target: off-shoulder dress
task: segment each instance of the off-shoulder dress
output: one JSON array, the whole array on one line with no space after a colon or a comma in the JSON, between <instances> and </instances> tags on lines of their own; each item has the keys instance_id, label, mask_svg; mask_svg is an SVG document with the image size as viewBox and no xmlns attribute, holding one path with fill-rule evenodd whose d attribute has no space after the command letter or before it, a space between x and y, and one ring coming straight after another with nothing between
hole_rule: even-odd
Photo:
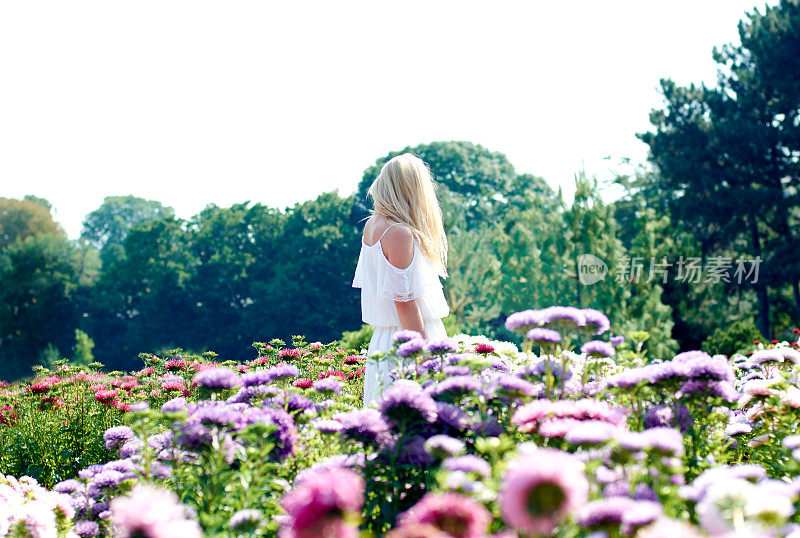
<instances>
[{"instance_id":1,"label":"off-shoulder dress","mask_svg":"<svg viewBox=\"0 0 800 538\"><path fill-rule=\"evenodd\" d=\"M386 232L395 224L388 226L377 242L371 245L362 242L352 286L361 288L362 321L376 328L369 344L364 383L364 406L379 400L382 394L391 384L390 371L398 365L396 360L386 359L377 361L368 357L374 353L387 351L391 344L391 336L402 328L394 301L415 301L420 311L428 340L447 337L446 331L441 319L449 314L449 307L444 296L442 284L432 264L424 255L415 238L413 259L408 267L401 270L390 263L382 250L381 241Z\"/></svg>"}]
</instances>

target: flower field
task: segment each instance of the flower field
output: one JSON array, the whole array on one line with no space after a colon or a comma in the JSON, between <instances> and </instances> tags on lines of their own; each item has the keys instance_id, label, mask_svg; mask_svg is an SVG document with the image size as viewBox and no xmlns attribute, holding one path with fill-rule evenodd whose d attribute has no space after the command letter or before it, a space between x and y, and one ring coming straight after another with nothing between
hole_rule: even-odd
<instances>
[{"instance_id":1,"label":"flower field","mask_svg":"<svg viewBox=\"0 0 800 538\"><path fill-rule=\"evenodd\" d=\"M505 328L522 336L523 346L464 335L430 342L407 330L394 335L395 347L383 359L404 364L376 407L363 408L361 398L366 361L362 352L295 338L293 342L256 343L254 360L219 362L212 352L199 357L176 350L164 356L143 354L144 368L128 374L61 364L54 370L37 369L35 379L0 387L0 536L109 536L161 538L203 536L374 537L683 536L800 536L800 435L798 431L800 351L796 342L755 343L748 354L729 357L690 350L669 358L648 355L646 332L614 336L605 315L595 310L556 306L511 314Z\"/></svg>"}]
</instances>

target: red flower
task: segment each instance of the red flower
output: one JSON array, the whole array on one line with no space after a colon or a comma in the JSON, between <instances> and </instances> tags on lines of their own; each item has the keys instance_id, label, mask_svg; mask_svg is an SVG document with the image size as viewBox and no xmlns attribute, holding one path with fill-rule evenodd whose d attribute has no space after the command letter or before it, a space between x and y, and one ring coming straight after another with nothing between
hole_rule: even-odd
<instances>
[{"instance_id":1,"label":"red flower","mask_svg":"<svg viewBox=\"0 0 800 538\"><path fill-rule=\"evenodd\" d=\"M165 362L164 367L169 371L178 371L183 370L187 367L185 361L176 359L172 359Z\"/></svg>"},{"instance_id":2,"label":"red flower","mask_svg":"<svg viewBox=\"0 0 800 538\"><path fill-rule=\"evenodd\" d=\"M355 378L361 377L365 372L365 367L362 366L362 367L352 372L347 374L347 379L349 380Z\"/></svg>"},{"instance_id":3,"label":"red flower","mask_svg":"<svg viewBox=\"0 0 800 538\"><path fill-rule=\"evenodd\" d=\"M186 388L183 382L178 380L170 380L162 383L162 388L165 390L175 390L182 391Z\"/></svg>"},{"instance_id":4,"label":"red flower","mask_svg":"<svg viewBox=\"0 0 800 538\"><path fill-rule=\"evenodd\" d=\"M795 334L800 334L800 329L796 328L794 328L793 330L792 328L792 333Z\"/></svg>"},{"instance_id":5,"label":"red flower","mask_svg":"<svg viewBox=\"0 0 800 538\"><path fill-rule=\"evenodd\" d=\"M47 392L54 386L58 385L61 381L61 379L57 377L47 377L40 381L31 385L28 390L32 393L42 393Z\"/></svg>"},{"instance_id":6,"label":"red flower","mask_svg":"<svg viewBox=\"0 0 800 538\"><path fill-rule=\"evenodd\" d=\"M253 365L263 365L268 363L269 362L269 358L267 357L261 356L251 361L252 366Z\"/></svg>"},{"instance_id":7,"label":"red flower","mask_svg":"<svg viewBox=\"0 0 800 538\"><path fill-rule=\"evenodd\" d=\"M756 345L761 343L761 341L759 340L754 340L753 343L754 344Z\"/></svg>"},{"instance_id":8,"label":"red flower","mask_svg":"<svg viewBox=\"0 0 800 538\"><path fill-rule=\"evenodd\" d=\"M776 340L771 340L772 345L773 344L776 344L780 341Z\"/></svg>"},{"instance_id":9,"label":"red flower","mask_svg":"<svg viewBox=\"0 0 800 538\"><path fill-rule=\"evenodd\" d=\"M311 387L313 383L311 379L305 378L301 378L296 380L293 384L294 387L306 389Z\"/></svg>"},{"instance_id":10,"label":"red flower","mask_svg":"<svg viewBox=\"0 0 800 538\"><path fill-rule=\"evenodd\" d=\"M319 379L323 379L325 378L334 376L339 378L343 380L346 379L346 375L344 372L338 371L327 371L325 372L320 372L318 378Z\"/></svg>"},{"instance_id":11,"label":"red flower","mask_svg":"<svg viewBox=\"0 0 800 538\"><path fill-rule=\"evenodd\" d=\"M475 345L474 350L475 353L484 354L490 354L495 352L494 347L487 343L479 343Z\"/></svg>"},{"instance_id":12,"label":"red flower","mask_svg":"<svg viewBox=\"0 0 800 538\"><path fill-rule=\"evenodd\" d=\"M120 410L124 412L128 412L131 411L131 406L128 404L123 403L116 399L115 399L111 402L111 406Z\"/></svg>"},{"instance_id":13,"label":"red flower","mask_svg":"<svg viewBox=\"0 0 800 538\"><path fill-rule=\"evenodd\" d=\"M357 355L350 355L344 359L344 364L357 364L360 362L366 360L362 357Z\"/></svg>"},{"instance_id":14,"label":"red flower","mask_svg":"<svg viewBox=\"0 0 800 538\"><path fill-rule=\"evenodd\" d=\"M17 417L15 413L14 408L10 406L4 406L0 408L0 424L4 425L9 426L16 424Z\"/></svg>"},{"instance_id":15,"label":"red flower","mask_svg":"<svg viewBox=\"0 0 800 538\"><path fill-rule=\"evenodd\" d=\"M41 399L39 406L39 409L43 411L50 410L54 410L59 409L63 405L61 401L57 398L52 396L46 396Z\"/></svg>"},{"instance_id":16,"label":"red flower","mask_svg":"<svg viewBox=\"0 0 800 538\"><path fill-rule=\"evenodd\" d=\"M147 367L139 371L135 372L134 371L134 375L139 376L144 376L153 375L155 370L151 367Z\"/></svg>"},{"instance_id":17,"label":"red flower","mask_svg":"<svg viewBox=\"0 0 800 538\"><path fill-rule=\"evenodd\" d=\"M280 359L287 360L291 361L300 359L301 355L299 349L281 349L278 353L278 358Z\"/></svg>"},{"instance_id":18,"label":"red flower","mask_svg":"<svg viewBox=\"0 0 800 538\"><path fill-rule=\"evenodd\" d=\"M119 391L115 390L100 390L96 392L94 397L96 400L106 405L111 405L113 400L119 395Z\"/></svg>"},{"instance_id":19,"label":"red flower","mask_svg":"<svg viewBox=\"0 0 800 538\"><path fill-rule=\"evenodd\" d=\"M241 364L239 365L237 365L236 370L240 372L244 372L251 369L252 367L247 365Z\"/></svg>"}]
</instances>

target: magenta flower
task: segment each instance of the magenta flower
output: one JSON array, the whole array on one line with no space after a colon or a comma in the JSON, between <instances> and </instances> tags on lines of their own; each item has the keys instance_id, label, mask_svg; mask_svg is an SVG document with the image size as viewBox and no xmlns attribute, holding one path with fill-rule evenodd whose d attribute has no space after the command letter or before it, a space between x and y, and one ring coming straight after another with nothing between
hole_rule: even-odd
<instances>
[{"instance_id":1,"label":"magenta flower","mask_svg":"<svg viewBox=\"0 0 800 538\"><path fill-rule=\"evenodd\" d=\"M422 525L430 525L454 538L477 538L485 536L487 528L491 522L492 516L484 506L464 495L453 493L436 494L428 493L409 510L398 516L399 527Z\"/></svg>"},{"instance_id":2,"label":"magenta flower","mask_svg":"<svg viewBox=\"0 0 800 538\"><path fill-rule=\"evenodd\" d=\"M542 448L534 450L528 450L510 463L502 483L502 488L499 497L502 515L505 522L519 531L528 534L547 535L586 502L588 494L588 483L582 469L582 464L570 454L556 449Z\"/></svg>"},{"instance_id":3,"label":"magenta flower","mask_svg":"<svg viewBox=\"0 0 800 538\"><path fill-rule=\"evenodd\" d=\"M122 538L144 537L151 538L192 538L201 536L201 530L197 522L187 518L186 507L180 503L174 493L164 489L143 485L136 485L129 495L116 498L111 501L110 508L113 525L116 531L115 536Z\"/></svg>"},{"instance_id":4,"label":"magenta flower","mask_svg":"<svg viewBox=\"0 0 800 538\"><path fill-rule=\"evenodd\" d=\"M288 515L282 536L297 538L317 538L323 536L340 536L340 534L325 534L335 527L344 536L357 536L357 531L346 522L346 516L353 516L361 511L365 486L363 479L352 471L340 468L333 468L311 474L284 496L282 503Z\"/></svg>"}]
</instances>

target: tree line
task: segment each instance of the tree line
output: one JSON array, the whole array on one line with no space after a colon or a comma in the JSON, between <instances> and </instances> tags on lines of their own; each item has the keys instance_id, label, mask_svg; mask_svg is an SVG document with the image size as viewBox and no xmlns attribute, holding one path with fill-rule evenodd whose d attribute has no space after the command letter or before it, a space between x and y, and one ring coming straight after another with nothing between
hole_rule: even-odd
<instances>
[{"instance_id":1,"label":"tree line","mask_svg":"<svg viewBox=\"0 0 800 538\"><path fill-rule=\"evenodd\" d=\"M51 215L49 203L41 198L0 199L0 379L27 375L31 365L67 355L80 361L95 358L115 369L135 367L138 353L179 347L197 352L212 350L225 359L243 359L252 355L251 342L302 334L312 340L330 341L361 327L358 290L351 288L363 220L370 212L366 191L384 163L399 153L413 152L429 164L438 186L450 248L445 292L452 311L450 329L507 338L502 321L513 311L562 303L607 311L617 331L648 330L652 355L739 339L785 337L800 318L800 260L797 255L800 124L800 7L797 0L784 0L778 5L749 13L739 26L741 44L724 46L713 54L719 66L718 85L682 87L663 79L664 107L651 112L651 131L638 135L650 148L649 163L615 181L626 193L612 204L602 202L595 179L577 173L574 200L568 203L540 177L517 173L505 155L470 142L447 141L406 147L385 155L366 168L354 196L327 193L284 210L249 201L226 208L210 205L190 219L180 219L159 202L130 196L109 197L85 219L80 240L70 241ZM681 263L695 259L702 268L738 259L761 260L757 280L737 281L730 266L721 278L680 279ZM586 269L603 270L593 259L604 263L606 273L588 283Z\"/></svg>"}]
</instances>

